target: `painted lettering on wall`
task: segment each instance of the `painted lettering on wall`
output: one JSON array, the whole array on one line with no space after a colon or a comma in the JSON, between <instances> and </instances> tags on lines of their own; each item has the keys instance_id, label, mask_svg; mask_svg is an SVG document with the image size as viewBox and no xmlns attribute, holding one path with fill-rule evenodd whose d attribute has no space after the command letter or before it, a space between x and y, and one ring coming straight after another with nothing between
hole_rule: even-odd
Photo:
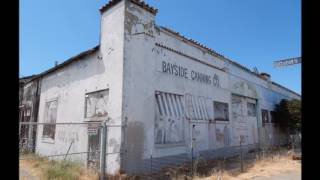
<instances>
[{"instance_id":1,"label":"painted lettering on wall","mask_svg":"<svg viewBox=\"0 0 320 180\"><path fill-rule=\"evenodd\" d=\"M162 61L162 72L187 79L188 79L202 83L208 84L211 85L218 87L220 87L219 78L218 74L210 75L193 70L189 70L188 68L164 61Z\"/></svg>"}]
</instances>

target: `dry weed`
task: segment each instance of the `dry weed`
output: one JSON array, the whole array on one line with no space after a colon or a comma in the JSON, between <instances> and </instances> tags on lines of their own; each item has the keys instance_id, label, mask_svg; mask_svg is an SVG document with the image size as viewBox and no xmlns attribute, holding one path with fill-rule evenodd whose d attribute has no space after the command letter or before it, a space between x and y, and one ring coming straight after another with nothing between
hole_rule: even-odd
<instances>
[{"instance_id":1,"label":"dry weed","mask_svg":"<svg viewBox=\"0 0 320 180\"><path fill-rule=\"evenodd\" d=\"M278 174L283 172L294 171L301 171L301 165L298 161L292 160L292 157L290 153L284 155L280 155L280 154L268 157L260 157L250 166L245 169L245 172L242 173L238 170L234 171L221 171L213 170L212 175L209 177L203 177L205 178L198 177L195 179L204 180L246 180L251 179L258 176L262 176L269 177L272 175Z\"/></svg>"}]
</instances>

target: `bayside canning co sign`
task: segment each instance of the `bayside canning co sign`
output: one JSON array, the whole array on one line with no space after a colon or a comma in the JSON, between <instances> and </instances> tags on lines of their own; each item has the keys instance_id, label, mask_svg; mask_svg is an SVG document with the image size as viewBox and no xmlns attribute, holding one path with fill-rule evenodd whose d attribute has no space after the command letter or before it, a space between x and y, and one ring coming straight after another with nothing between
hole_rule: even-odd
<instances>
[{"instance_id":1,"label":"bayside canning co sign","mask_svg":"<svg viewBox=\"0 0 320 180\"><path fill-rule=\"evenodd\" d=\"M164 61L162 61L162 66L161 70L163 73L167 73L171 75L176 76L187 79L203 83L215 86L216 87L220 87L219 78L219 77L217 74L211 75L206 74L192 70L189 69L175 64Z\"/></svg>"}]
</instances>

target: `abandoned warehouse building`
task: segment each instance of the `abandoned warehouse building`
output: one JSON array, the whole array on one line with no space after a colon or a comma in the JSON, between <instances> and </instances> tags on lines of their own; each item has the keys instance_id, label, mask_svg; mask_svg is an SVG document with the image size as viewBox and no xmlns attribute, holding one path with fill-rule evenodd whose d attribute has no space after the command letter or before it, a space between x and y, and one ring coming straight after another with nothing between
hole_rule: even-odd
<instances>
[{"instance_id":1,"label":"abandoned warehouse building","mask_svg":"<svg viewBox=\"0 0 320 180\"><path fill-rule=\"evenodd\" d=\"M178 163L189 158L192 150L192 156L201 156L205 158L212 158L230 155L238 149L240 136L243 140L243 146L250 150L268 145L283 144L287 142L287 135L279 130L272 124L272 114L275 105L283 99L301 99L300 95L272 81L270 75L253 71L203 45L172 30L155 24L156 9L139 0L111 0L100 9L101 15L100 40L99 45L67 60L42 73L22 79L21 92L21 121L44 123L57 123L57 125L44 125L24 130L26 137L33 137L34 152L41 155L65 154L68 149L68 153L86 152L93 148L100 149L101 140L100 131L91 131L99 126L90 125L90 122L98 123L105 121L109 127L106 135L107 148L106 169L108 173L113 174L121 170L127 173L133 173L144 170L143 164L148 163L151 155L155 159L163 159L168 163L172 161ZM58 123L86 123L89 125L80 127L58 125ZM73 159L86 163L91 158L84 156L72 156ZM69 148L71 138L73 143ZM101 156L97 155L97 162ZM160 166L166 166L163 162Z\"/></svg>"}]
</instances>

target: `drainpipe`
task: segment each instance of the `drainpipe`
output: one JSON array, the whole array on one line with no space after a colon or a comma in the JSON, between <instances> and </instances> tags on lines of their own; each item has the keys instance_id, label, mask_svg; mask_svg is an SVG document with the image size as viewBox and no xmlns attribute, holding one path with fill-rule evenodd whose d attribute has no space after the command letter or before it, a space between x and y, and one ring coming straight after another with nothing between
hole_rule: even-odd
<instances>
[{"instance_id":1,"label":"drainpipe","mask_svg":"<svg viewBox=\"0 0 320 180\"><path fill-rule=\"evenodd\" d=\"M106 149L107 145L106 146L107 139L107 130L106 121L103 121L102 124L101 144L100 157L100 180L105 180L106 178L106 173L105 175L106 171L105 171L106 169L106 156L107 150L106 152L107 148Z\"/></svg>"}]
</instances>

